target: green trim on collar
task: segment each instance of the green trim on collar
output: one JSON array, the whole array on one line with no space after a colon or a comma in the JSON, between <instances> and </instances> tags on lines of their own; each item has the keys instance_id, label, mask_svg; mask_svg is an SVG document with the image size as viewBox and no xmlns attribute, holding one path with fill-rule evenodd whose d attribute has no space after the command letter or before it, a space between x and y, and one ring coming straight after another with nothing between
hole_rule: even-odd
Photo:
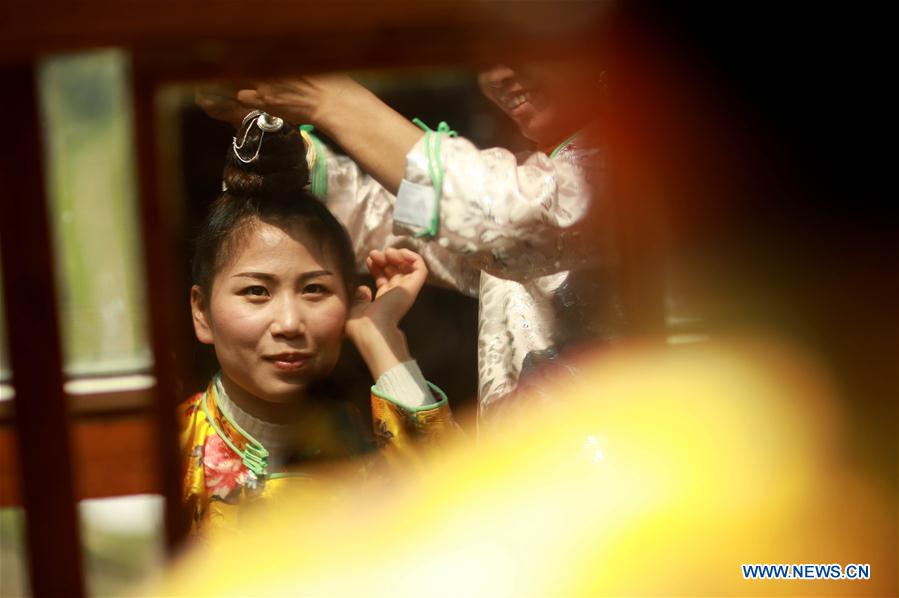
<instances>
[{"instance_id":1,"label":"green trim on collar","mask_svg":"<svg viewBox=\"0 0 899 598\"><path fill-rule=\"evenodd\" d=\"M202 406L208 422L216 433L234 453L241 457L242 461L252 473L259 477L267 475L269 453L262 444L241 428L231 417L228 413L221 409L218 399L218 385L220 381L220 375L216 374L203 396L202 401ZM247 440L247 450L240 450L219 427L209 409L208 402L210 390L217 410L233 428Z\"/></svg>"},{"instance_id":2,"label":"green trim on collar","mask_svg":"<svg viewBox=\"0 0 899 598\"><path fill-rule=\"evenodd\" d=\"M580 131L578 131L571 135L567 138L554 149L549 155L551 159L556 157L561 150L571 143L572 140L577 136Z\"/></svg>"},{"instance_id":3,"label":"green trim on collar","mask_svg":"<svg viewBox=\"0 0 899 598\"><path fill-rule=\"evenodd\" d=\"M208 422L216 433L234 453L241 457L243 464L260 480L270 480L294 477L312 478L309 474L298 472L284 472L268 473L268 461L269 453L267 449L251 435L240 427L238 423L221 407L218 398L218 386L220 382L220 373L216 373L201 400L202 408ZM221 414L232 427L248 441L247 451L241 451L219 427L211 413L208 404L208 399L211 390L214 404L217 412Z\"/></svg>"}]
</instances>

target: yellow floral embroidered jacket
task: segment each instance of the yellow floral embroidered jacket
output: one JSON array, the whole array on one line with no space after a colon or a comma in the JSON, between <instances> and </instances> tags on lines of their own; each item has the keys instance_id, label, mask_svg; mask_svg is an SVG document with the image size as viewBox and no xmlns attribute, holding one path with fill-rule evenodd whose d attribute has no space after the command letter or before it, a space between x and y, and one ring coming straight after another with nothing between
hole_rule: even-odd
<instances>
[{"instance_id":1,"label":"yellow floral embroidered jacket","mask_svg":"<svg viewBox=\"0 0 899 598\"><path fill-rule=\"evenodd\" d=\"M431 386L439 402L416 408L405 407L372 389L371 401L373 436L366 434L347 405L310 406L308 415L304 407L304 421L312 422L299 435L305 439L296 446L288 465L269 472L266 450L221 411L214 378L205 392L194 395L179 406L179 415L184 477L183 501L191 516L191 536L205 535L209 528L220 530L235 530L240 528L241 506L268 500L286 490L300 488L318 493L323 490L317 475L318 465L356 457L360 477L369 477L372 471L380 473L416 464L424 453L452 437L458 428L452 418L446 397L436 386Z\"/></svg>"}]
</instances>

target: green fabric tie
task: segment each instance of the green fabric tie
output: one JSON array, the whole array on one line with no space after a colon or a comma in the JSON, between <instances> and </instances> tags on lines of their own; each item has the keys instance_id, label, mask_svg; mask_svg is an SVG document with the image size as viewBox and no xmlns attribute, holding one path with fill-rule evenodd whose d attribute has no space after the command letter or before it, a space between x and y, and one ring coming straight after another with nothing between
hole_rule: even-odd
<instances>
[{"instance_id":1,"label":"green fabric tie","mask_svg":"<svg viewBox=\"0 0 899 598\"><path fill-rule=\"evenodd\" d=\"M456 131L450 129L447 123L443 121L440 122L436 131L432 130L418 118L413 118L412 122L425 131L425 155L428 161L429 174L435 193L435 206L430 225L427 229L420 231L414 235L415 239L425 236L436 237L439 220L439 206L442 193L442 186L445 172L442 164L440 152L441 140L443 136L457 137Z\"/></svg>"},{"instance_id":2,"label":"green fabric tie","mask_svg":"<svg viewBox=\"0 0 899 598\"><path fill-rule=\"evenodd\" d=\"M307 133L312 142L315 154L315 159L311 171L310 192L321 200L326 200L328 193L328 175L327 160L324 145L312 132L314 130L314 126L310 124L299 125L299 130Z\"/></svg>"}]
</instances>

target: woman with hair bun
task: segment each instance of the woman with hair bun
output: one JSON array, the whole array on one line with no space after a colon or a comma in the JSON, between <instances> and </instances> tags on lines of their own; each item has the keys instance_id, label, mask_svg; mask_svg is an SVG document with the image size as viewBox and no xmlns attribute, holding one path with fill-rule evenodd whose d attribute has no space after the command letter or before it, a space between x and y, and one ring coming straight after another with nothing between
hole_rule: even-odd
<instances>
[{"instance_id":1,"label":"woman with hair bun","mask_svg":"<svg viewBox=\"0 0 899 598\"><path fill-rule=\"evenodd\" d=\"M366 262L377 287L374 297L367 286L355 286L354 254L346 231L327 209L304 191L309 175L304 158L306 148L297 128L259 111L249 114L238 131L224 171L224 191L212 206L196 242L190 303L197 340L213 346L221 369L204 390L187 400L179 410L185 473L184 501L192 513L194 533L212 523L216 527L229 526L239 503L269 495L273 488L300 476L306 478L316 462L362 454L375 447L382 449L366 457L364 470L378 457L396 461L417 447L435 443L455 427L443 392L426 382L411 356L398 323L412 305L428 273L421 257L409 250L371 251ZM371 400L374 436L363 432L356 412L327 389L345 336L353 342L374 378Z\"/></svg>"},{"instance_id":2,"label":"woman with hair bun","mask_svg":"<svg viewBox=\"0 0 899 598\"><path fill-rule=\"evenodd\" d=\"M348 76L335 74L257 82L252 88L198 92L197 103L211 116L237 125L247 110L260 109L299 122L310 123L334 140L348 155L334 153L306 132L313 191L349 230L360 266L371 248L409 247L424 256L431 280L479 299L478 354L480 423L490 422L515 403L514 396L524 376L586 337L610 340L620 333L623 324L611 274L616 262L608 235L598 235L589 222L608 222L601 120L607 81L600 62L584 58L567 62L497 65L479 73L479 84L486 97L498 105L533 145L535 150L516 155L502 148L480 149L442 123L432 131L417 121L418 127ZM586 321L573 317L571 312L603 315ZM567 307L585 302L574 311Z\"/></svg>"}]
</instances>

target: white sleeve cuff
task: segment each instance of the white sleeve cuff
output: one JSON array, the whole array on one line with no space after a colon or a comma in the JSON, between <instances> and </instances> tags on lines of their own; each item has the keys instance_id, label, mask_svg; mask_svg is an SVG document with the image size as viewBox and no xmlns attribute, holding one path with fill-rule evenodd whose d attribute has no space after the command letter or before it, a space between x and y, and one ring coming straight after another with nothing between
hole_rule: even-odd
<instances>
[{"instance_id":1,"label":"white sleeve cuff","mask_svg":"<svg viewBox=\"0 0 899 598\"><path fill-rule=\"evenodd\" d=\"M431 179L428 158L426 157L425 144L431 136L426 134L416 143L406 156L406 166L403 179L397 192L393 216L394 226L394 234L401 235L417 235L430 230L439 209L434 183Z\"/></svg>"},{"instance_id":2,"label":"white sleeve cuff","mask_svg":"<svg viewBox=\"0 0 899 598\"><path fill-rule=\"evenodd\" d=\"M395 402L405 407L418 407L434 403L434 398L422 373L416 361L410 360L396 365L380 376L376 382L375 387L378 392L392 398Z\"/></svg>"}]
</instances>

